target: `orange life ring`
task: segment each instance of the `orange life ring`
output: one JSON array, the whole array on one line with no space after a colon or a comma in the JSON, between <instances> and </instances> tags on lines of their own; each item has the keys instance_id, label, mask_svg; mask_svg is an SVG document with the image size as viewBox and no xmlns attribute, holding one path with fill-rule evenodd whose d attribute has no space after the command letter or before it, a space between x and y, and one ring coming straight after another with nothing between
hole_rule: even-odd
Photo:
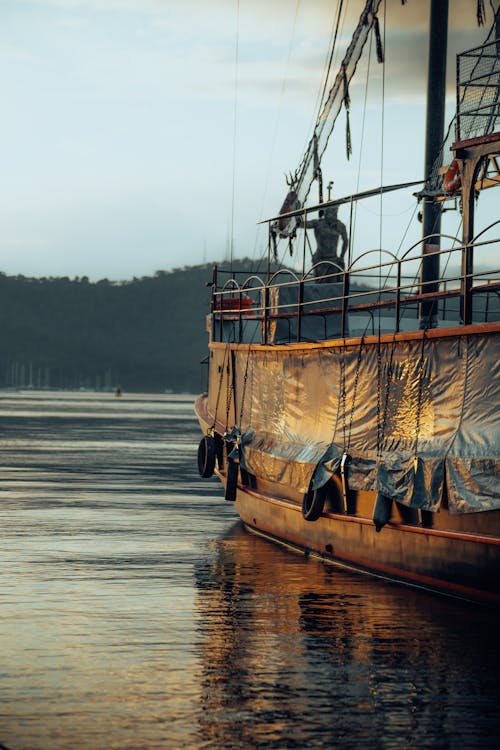
<instances>
[{"instance_id":1,"label":"orange life ring","mask_svg":"<svg viewBox=\"0 0 500 750\"><path fill-rule=\"evenodd\" d=\"M452 163L450 164L445 175L443 184L444 190L448 193L452 193L456 191L460 188L461 184L460 164L457 159L453 159Z\"/></svg>"}]
</instances>

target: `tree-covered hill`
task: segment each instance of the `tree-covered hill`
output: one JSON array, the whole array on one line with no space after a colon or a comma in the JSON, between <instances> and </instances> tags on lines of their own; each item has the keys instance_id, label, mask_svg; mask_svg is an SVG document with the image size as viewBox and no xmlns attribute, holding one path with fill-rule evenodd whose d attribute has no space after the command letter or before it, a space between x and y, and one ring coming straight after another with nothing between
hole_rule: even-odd
<instances>
[{"instance_id":1,"label":"tree-covered hill","mask_svg":"<svg viewBox=\"0 0 500 750\"><path fill-rule=\"evenodd\" d=\"M200 360L207 355L207 336L204 319L208 309L209 291L207 284L212 279L212 265L185 268L119 283L104 280L91 284L87 278L29 278L21 276L10 277L0 273L0 386L75 388L113 388L120 384L125 391L199 391L201 376ZM247 270L252 263L240 261Z\"/></svg>"}]
</instances>

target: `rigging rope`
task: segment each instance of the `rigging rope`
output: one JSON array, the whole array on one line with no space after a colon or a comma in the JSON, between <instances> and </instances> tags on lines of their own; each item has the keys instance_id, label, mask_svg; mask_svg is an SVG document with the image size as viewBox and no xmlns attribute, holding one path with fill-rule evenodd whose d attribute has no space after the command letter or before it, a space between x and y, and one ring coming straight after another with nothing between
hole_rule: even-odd
<instances>
[{"instance_id":1,"label":"rigging rope","mask_svg":"<svg viewBox=\"0 0 500 750\"><path fill-rule=\"evenodd\" d=\"M318 101L317 106L319 116L319 107L323 101L325 96L326 90L330 76L333 60L334 53L336 49L336 44L340 22L343 6L343 0L340 0L337 6L337 10L334 33L328 63L321 95Z\"/></svg>"},{"instance_id":2,"label":"rigging rope","mask_svg":"<svg viewBox=\"0 0 500 750\"><path fill-rule=\"evenodd\" d=\"M359 193L359 189L361 176L361 166L363 155L363 149L365 132L368 92L370 75L373 37L374 36L370 35L367 59L367 68L366 75L365 90L361 128L361 138L360 142L358 166L356 186L356 193ZM352 264L353 256L354 238L353 234L356 228L356 222L358 202L351 201L350 224L348 258L348 266Z\"/></svg>"},{"instance_id":3,"label":"rigging rope","mask_svg":"<svg viewBox=\"0 0 500 750\"><path fill-rule=\"evenodd\" d=\"M382 64L382 85L381 108L381 149L380 172L380 181L381 187L384 183L383 177L384 169L384 147L385 125L385 79L386 69L385 62L383 59ZM379 232L379 293L378 298L381 302L382 264L382 248L383 226L383 193L381 189L380 196L380 209ZM386 21L386 1L384 1L383 36L384 47L385 49ZM381 327L381 308L379 305L378 314L378 330L380 339Z\"/></svg>"},{"instance_id":4,"label":"rigging rope","mask_svg":"<svg viewBox=\"0 0 500 750\"><path fill-rule=\"evenodd\" d=\"M240 9L239 0L237 0L236 29L235 54L234 67L235 65L234 92L233 128L232 161L232 188L231 211L231 224L230 247L230 260L231 274L233 270L234 240L235 195L236 171L236 156L237 134L238 87L239 46L239 27Z\"/></svg>"},{"instance_id":5,"label":"rigging rope","mask_svg":"<svg viewBox=\"0 0 500 750\"><path fill-rule=\"evenodd\" d=\"M267 169L264 183L264 187L261 204L260 215L263 215L266 203L272 159L275 149L280 118L288 76L288 72L295 35L299 8L301 0L296 0L295 10L284 73L282 78L279 102L272 137ZM257 225L255 235L254 246L252 256L255 257L259 237L260 225ZM266 254L264 252L259 260L264 262ZM275 253L275 261L278 257Z\"/></svg>"},{"instance_id":6,"label":"rigging rope","mask_svg":"<svg viewBox=\"0 0 500 750\"><path fill-rule=\"evenodd\" d=\"M478 26L480 26L484 25L485 21L485 13L484 0L477 0L477 16Z\"/></svg>"},{"instance_id":7,"label":"rigging rope","mask_svg":"<svg viewBox=\"0 0 500 750\"><path fill-rule=\"evenodd\" d=\"M337 9L335 14L334 29L330 35L330 45L331 50L328 56L328 61L325 66L326 71L323 85L321 88L321 94L318 92L316 101L313 112L315 113L312 121L308 129L308 133L315 128L319 119L322 107L325 100L325 95L333 63L333 59L336 48L337 37L340 25L343 7L343 0L337 3ZM309 143L309 138L304 145L302 151L306 153Z\"/></svg>"},{"instance_id":8,"label":"rigging rope","mask_svg":"<svg viewBox=\"0 0 500 750\"><path fill-rule=\"evenodd\" d=\"M344 70L348 81L352 78L375 20L377 10L383 0L367 0L352 38L342 62L341 68L336 77L318 117L311 140L300 164L293 176L293 188L300 203L304 205L316 175L316 165L324 153L344 100L343 94ZM297 224L293 220L287 222L286 226L279 228L282 236L294 233Z\"/></svg>"},{"instance_id":9,"label":"rigging rope","mask_svg":"<svg viewBox=\"0 0 500 750\"><path fill-rule=\"evenodd\" d=\"M215 429L217 421L217 417L223 381L226 364L226 356L229 350L229 343L227 343L224 353L223 361L222 366L220 370L220 375L214 415L214 419L210 429L211 429L212 433Z\"/></svg>"}]
</instances>

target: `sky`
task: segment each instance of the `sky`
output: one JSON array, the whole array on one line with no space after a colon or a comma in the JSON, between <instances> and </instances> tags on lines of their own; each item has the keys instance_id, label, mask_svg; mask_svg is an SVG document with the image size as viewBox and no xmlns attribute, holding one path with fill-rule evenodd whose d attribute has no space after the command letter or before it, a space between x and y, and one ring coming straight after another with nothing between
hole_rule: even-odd
<instances>
[{"instance_id":1,"label":"sky","mask_svg":"<svg viewBox=\"0 0 500 750\"><path fill-rule=\"evenodd\" d=\"M256 223L278 212L286 193L285 175L298 167L312 130L338 3L333 0L39 0L0 0L0 86L2 102L0 125L0 272L36 277L61 276L124 280L174 268L236 257L260 257L265 246L265 230ZM421 179L423 167L428 0L386 0L378 14L386 43L386 66L378 65L368 47L350 88L353 155L348 163L345 157L345 115L341 112L323 168L325 183L333 179L335 196L388 183ZM490 3L486 0L487 27L477 28L475 0L450 0L448 111L452 113L455 53L481 43L493 19ZM361 244L374 247L398 244L391 232L395 219L413 215L415 200L410 194L376 221L377 208L363 207L356 232ZM345 1L335 63L339 61L365 2Z\"/></svg>"}]
</instances>

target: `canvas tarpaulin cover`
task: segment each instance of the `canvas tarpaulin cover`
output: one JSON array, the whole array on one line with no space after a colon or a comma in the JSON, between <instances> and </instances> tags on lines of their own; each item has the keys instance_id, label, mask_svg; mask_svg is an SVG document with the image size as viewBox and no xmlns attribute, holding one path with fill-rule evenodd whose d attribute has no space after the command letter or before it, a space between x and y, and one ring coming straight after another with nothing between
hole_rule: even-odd
<instances>
[{"instance_id":1,"label":"canvas tarpaulin cover","mask_svg":"<svg viewBox=\"0 0 500 750\"><path fill-rule=\"evenodd\" d=\"M249 347L238 351L235 358L235 396L241 406L241 430L248 433L242 445L242 465L248 472L304 492L322 486L339 468L343 453L349 455L348 480L350 489L375 491L407 506L433 511L439 510L446 489L450 512L484 511L500 507L498 402L500 386L499 377L498 337L494 334L443 338L426 337L409 341L373 342L344 347L298 349Z\"/></svg>"}]
</instances>

